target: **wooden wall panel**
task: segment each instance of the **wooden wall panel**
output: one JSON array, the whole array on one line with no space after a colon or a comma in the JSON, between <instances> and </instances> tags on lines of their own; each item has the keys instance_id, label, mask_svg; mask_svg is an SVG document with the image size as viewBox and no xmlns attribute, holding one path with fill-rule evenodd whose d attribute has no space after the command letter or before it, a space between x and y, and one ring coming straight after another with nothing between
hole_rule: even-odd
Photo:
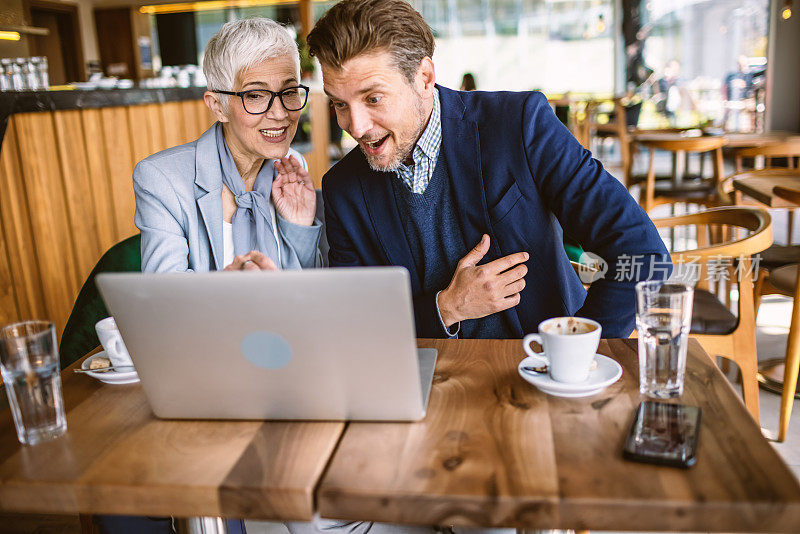
<instances>
[{"instance_id":1,"label":"wooden wall panel","mask_svg":"<svg viewBox=\"0 0 800 534\"><path fill-rule=\"evenodd\" d=\"M163 132L164 148L174 147L185 143L193 138L187 136L183 121L181 116L182 110L180 103L176 102L169 102L161 105L160 107L163 124Z\"/></svg>"},{"instance_id":2,"label":"wooden wall panel","mask_svg":"<svg viewBox=\"0 0 800 534\"><path fill-rule=\"evenodd\" d=\"M329 122L329 105L327 96L323 93L315 92L311 92L309 96L310 115L311 125L322 125L318 127L312 127L311 137L312 145L312 151L304 155L309 166L309 172L316 188L320 188L323 176L330 166L330 162L328 151L330 141Z\"/></svg>"},{"instance_id":3,"label":"wooden wall panel","mask_svg":"<svg viewBox=\"0 0 800 534\"><path fill-rule=\"evenodd\" d=\"M10 117L7 128L2 151L0 155L0 216L7 254L10 280L13 286L16 308L7 310L6 316L11 320L19 320L29 318L46 318L44 311L37 258L33 249L26 198L22 190L23 184L19 163L19 154L14 117Z\"/></svg>"},{"instance_id":4,"label":"wooden wall panel","mask_svg":"<svg viewBox=\"0 0 800 534\"><path fill-rule=\"evenodd\" d=\"M58 161L53 116L49 113L28 113L15 116L16 121L23 185L28 202L31 226L33 233L33 245L37 255L41 274L43 297L48 317L56 323L59 333L63 330L79 287L78 275L74 261L75 255L71 238L60 165Z\"/></svg>"},{"instance_id":5,"label":"wooden wall panel","mask_svg":"<svg viewBox=\"0 0 800 534\"><path fill-rule=\"evenodd\" d=\"M90 188L94 204L94 210L93 217L95 217L97 237L101 252L108 249L117 242L118 233L114 211L113 198L111 190L111 182L109 178L109 152L106 146L102 124L101 109L86 109L81 111L83 137L86 148L88 178L90 183Z\"/></svg>"},{"instance_id":6,"label":"wooden wall panel","mask_svg":"<svg viewBox=\"0 0 800 534\"><path fill-rule=\"evenodd\" d=\"M69 224L69 235L73 243L78 280L81 285L91 271L103 249L98 239L95 202L92 193L92 186L87 159L87 149L83 136L74 134L80 132L83 126L79 109L53 112L53 118L64 190L66 194L66 207Z\"/></svg>"},{"instance_id":7,"label":"wooden wall panel","mask_svg":"<svg viewBox=\"0 0 800 534\"><path fill-rule=\"evenodd\" d=\"M202 132L198 114L195 107L196 101L185 101L178 103L179 107L180 119L183 125L183 129L185 136L186 142L198 138Z\"/></svg>"},{"instance_id":8,"label":"wooden wall panel","mask_svg":"<svg viewBox=\"0 0 800 534\"><path fill-rule=\"evenodd\" d=\"M144 106L132 106L126 109L130 130L129 135L131 146L132 161L134 165L143 159L157 151L153 142L149 117Z\"/></svg>"},{"instance_id":9,"label":"wooden wall panel","mask_svg":"<svg viewBox=\"0 0 800 534\"><path fill-rule=\"evenodd\" d=\"M149 105L135 106L142 108L147 118L151 141L151 148L150 155L168 148L165 137L164 124L163 118L161 110L164 104L147 104ZM133 129L130 134L135 135Z\"/></svg>"},{"instance_id":10,"label":"wooden wall panel","mask_svg":"<svg viewBox=\"0 0 800 534\"><path fill-rule=\"evenodd\" d=\"M103 137L108 156L108 171L115 222L117 230L116 242L139 232L134 223L135 202L132 185L132 172L135 161L133 156L128 114L125 110L140 106L133 106L128 108L118 107L104 108L100 110L103 130Z\"/></svg>"},{"instance_id":11,"label":"wooden wall panel","mask_svg":"<svg viewBox=\"0 0 800 534\"><path fill-rule=\"evenodd\" d=\"M20 315L16 297L16 291L11 271L2 220L0 220L0 326L20 320Z\"/></svg>"}]
</instances>

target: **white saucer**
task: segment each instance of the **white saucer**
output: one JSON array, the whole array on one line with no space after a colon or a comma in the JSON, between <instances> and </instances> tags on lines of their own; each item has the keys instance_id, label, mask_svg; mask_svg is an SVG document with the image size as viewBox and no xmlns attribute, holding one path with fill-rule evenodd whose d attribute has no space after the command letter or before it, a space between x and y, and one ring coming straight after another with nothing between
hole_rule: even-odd
<instances>
[{"instance_id":1,"label":"white saucer","mask_svg":"<svg viewBox=\"0 0 800 534\"><path fill-rule=\"evenodd\" d=\"M595 355L596 368L590 372L587 380L579 383L567 383L554 381L547 372L539 374L522 370L522 367L539 367L549 364L548 358L543 354L539 356L527 357L518 364L518 371L521 377L545 393L553 396L574 398L594 395L617 381L622 375L622 368L615 360L600 354Z\"/></svg>"},{"instance_id":2,"label":"white saucer","mask_svg":"<svg viewBox=\"0 0 800 534\"><path fill-rule=\"evenodd\" d=\"M140 380L135 369L128 371L117 371L113 370L101 372L96 372L90 371L83 374L93 377L104 383L111 384L129 384L139 382ZM92 361L96 358L101 357L106 357L105 351L100 351L100 352L87 358L82 364L81 369L88 370Z\"/></svg>"}]
</instances>

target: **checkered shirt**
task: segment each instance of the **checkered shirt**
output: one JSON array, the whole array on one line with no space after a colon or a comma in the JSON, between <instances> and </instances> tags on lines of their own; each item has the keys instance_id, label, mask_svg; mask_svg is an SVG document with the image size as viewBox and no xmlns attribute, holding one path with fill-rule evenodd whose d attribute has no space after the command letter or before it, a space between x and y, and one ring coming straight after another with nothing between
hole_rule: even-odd
<instances>
[{"instance_id":1,"label":"checkered shirt","mask_svg":"<svg viewBox=\"0 0 800 534\"><path fill-rule=\"evenodd\" d=\"M438 89L434 88L434 107L426 128L414 148L412 153L413 165L400 164L396 172L399 177L413 193L421 194L425 192L434 170L441 144L442 137L441 122L441 110Z\"/></svg>"}]
</instances>

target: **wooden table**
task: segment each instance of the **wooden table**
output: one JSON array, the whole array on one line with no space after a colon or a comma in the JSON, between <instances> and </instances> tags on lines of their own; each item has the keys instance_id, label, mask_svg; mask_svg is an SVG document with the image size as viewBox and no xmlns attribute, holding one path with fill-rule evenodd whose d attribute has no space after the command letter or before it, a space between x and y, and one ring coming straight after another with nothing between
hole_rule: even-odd
<instances>
[{"instance_id":1,"label":"wooden table","mask_svg":"<svg viewBox=\"0 0 800 534\"><path fill-rule=\"evenodd\" d=\"M598 352L614 357L624 368L623 379L596 396L585 399L561 399L544 395L518 376L516 366L524 355L519 341L425 341L420 345L440 350L427 419L415 424L350 423L318 490L318 506L322 517L375 520L393 523L613 530L776 531L797 532L800 527L800 485L763 436L728 382L694 339L690 343L686 387L682 402L703 408L697 465L687 471L624 461L620 453L639 399L636 340L602 341Z\"/></svg>"},{"instance_id":2,"label":"wooden table","mask_svg":"<svg viewBox=\"0 0 800 534\"><path fill-rule=\"evenodd\" d=\"M738 148L757 147L772 143L789 141L800 137L797 133L782 131L773 131L775 132L755 133L731 133L725 134L728 141L728 148Z\"/></svg>"},{"instance_id":3,"label":"wooden table","mask_svg":"<svg viewBox=\"0 0 800 534\"><path fill-rule=\"evenodd\" d=\"M796 208L796 205L777 197L773 193L774 187L779 186L794 189L800 189L800 171L787 169L786 170L770 169L769 175L754 177L745 177L733 180L733 185L737 198L736 204L740 204L740 196L746 195L771 208Z\"/></svg>"},{"instance_id":4,"label":"wooden table","mask_svg":"<svg viewBox=\"0 0 800 534\"><path fill-rule=\"evenodd\" d=\"M314 489L344 429L344 422L326 422L163 421L152 414L140 384L107 386L87 376L72 373L75 364L61 374L69 427L66 437L30 448L18 443L9 410L3 413L0 428L0 510L9 512L118 514L185 517L192 516L218 516L289 520L311 520L314 508Z\"/></svg>"},{"instance_id":5,"label":"wooden table","mask_svg":"<svg viewBox=\"0 0 800 534\"><path fill-rule=\"evenodd\" d=\"M799 134L781 131L761 133L726 133L720 136L703 136L701 129L689 129L682 131L675 131L659 132L654 130L635 132L632 133L632 140L638 143L642 143L650 141L676 141L706 137L724 137L727 141L726 148L735 148L756 147L775 142L781 142L791 140L795 138L800 138Z\"/></svg>"},{"instance_id":6,"label":"wooden table","mask_svg":"<svg viewBox=\"0 0 800 534\"><path fill-rule=\"evenodd\" d=\"M599 351L617 359L624 367L623 379L600 394L587 399L559 399L544 395L517 376L516 365L524 355L519 341L420 340L420 346L440 349L428 416L420 423L355 423L301 422L161 421L152 415L139 385L108 386L67 369L63 375L68 418L68 435L53 442L32 447L19 446L8 410L0 427L0 511L242 517L260 519L309 520L315 501L323 516L379 520L399 523L559 528L760 531L796 531L800 521L800 486L760 432L731 387L695 341L691 341L684 403L700 405L704 410L697 466L688 471L622 461L621 448L638 401L636 340L602 341Z\"/></svg>"}]
</instances>

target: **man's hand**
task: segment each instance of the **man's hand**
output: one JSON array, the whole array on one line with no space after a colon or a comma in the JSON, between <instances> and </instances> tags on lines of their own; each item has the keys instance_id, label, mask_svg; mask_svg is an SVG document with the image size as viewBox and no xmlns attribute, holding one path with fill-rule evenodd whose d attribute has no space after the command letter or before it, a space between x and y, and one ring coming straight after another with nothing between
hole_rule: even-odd
<instances>
[{"instance_id":1,"label":"man's hand","mask_svg":"<svg viewBox=\"0 0 800 534\"><path fill-rule=\"evenodd\" d=\"M224 268L225 271L247 270L258 271L266 270L269 271L276 271L279 269L272 260L262 253L254 250L246 254L235 256L233 262Z\"/></svg>"},{"instance_id":2,"label":"man's hand","mask_svg":"<svg viewBox=\"0 0 800 534\"><path fill-rule=\"evenodd\" d=\"M516 306L520 301L520 293L525 286L524 276L529 272L523 263L529 259L528 253L520 252L503 257L481 266L476 266L489 250L490 240L489 235L484 235L478 245L459 261L451 283L439 295L438 304L440 313L446 327L463 320L483 317Z\"/></svg>"}]
</instances>

